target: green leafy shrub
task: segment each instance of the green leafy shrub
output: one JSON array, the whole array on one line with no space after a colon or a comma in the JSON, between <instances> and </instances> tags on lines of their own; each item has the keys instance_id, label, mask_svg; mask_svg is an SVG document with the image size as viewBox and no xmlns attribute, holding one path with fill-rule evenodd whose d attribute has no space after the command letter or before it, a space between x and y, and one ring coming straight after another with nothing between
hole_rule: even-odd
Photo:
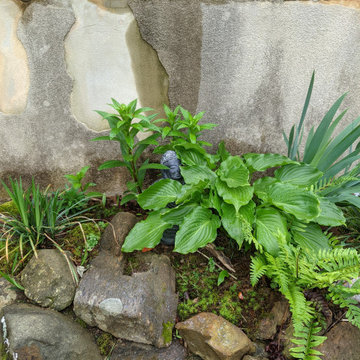
<instances>
[{"instance_id":1,"label":"green leafy shrub","mask_svg":"<svg viewBox=\"0 0 360 360\"><path fill-rule=\"evenodd\" d=\"M118 113L109 113L101 111L96 112L108 121L111 130L108 136L101 136L93 139L94 141L105 140L115 141L119 143L122 160L113 160L107 161L100 166L99 170L121 167L126 167L132 177L132 181L128 182L126 194L121 203L123 204L135 198L137 194L142 192L143 183L147 169L169 169L161 164L149 163L148 159L141 164L139 163L142 153L151 145L158 145L157 139L161 134L161 129L155 125L153 121L157 114L146 116L141 113L153 110L150 108L142 108L136 109L137 100L132 101L127 105L118 103L115 99L112 99L112 104L109 105ZM148 132L153 131L154 133L143 140L136 142L136 137L139 132ZM138 122L134 121L137 119L141 121Z\"/></svg>"},{"instance_id":2,"label":"green leafy shrub","mask_svg":"<svg viewBox=\"0 0 360 360\"><path fill-rule=\"evenodd\" d=\"M19 181L10 179L10 188L3 181L2 184L17 210L19 216L3 213L0 219L1 226L0 235L0 242L1 260L12 258L17 265L12 267L12 272L15 272L17 266L21 263L33 252L36 254L36 249L47 240L51 242L54 246L59 247L55 240L56 235L64 232L79 222L87 221L87 219L79 216L86 210L71 213L71 210L78 205L78 202L68 207L60 191L50 192L48 188L44 191L40 191L39 187L32 180L32 185L26 190L24 190L21 179Z\"/></svg>"},{"instance_id":3,"label":"green leafy shrub","mask_svg":"<svg viewBox=\"0 0 360 360\"><path fill-rule=\"evenodd\" d=\"M288 148L288 157L294 160L302 161L315 167L324 173L323 175L314 186L320 194L335 203L350 203L360 208L360 198L353 196L353 193L360 191L360 163L351 169L351 166L357 163L360 158L360 143L353 147L360 136L360 117L355 120L343 130L337 136L333 138L333 134L346 112L346 110L335 117L346 95L342 95L333 105L324 117L316 129L312 128L307 136L304 151L302 157L299 149L303 139L305 139L304 132L304 121L310 101L315 77L315 73L313 73L308 90L301 118L297 127L293 126L288 137L283 133L284 138Z\"/></svg>"}]
</instances>

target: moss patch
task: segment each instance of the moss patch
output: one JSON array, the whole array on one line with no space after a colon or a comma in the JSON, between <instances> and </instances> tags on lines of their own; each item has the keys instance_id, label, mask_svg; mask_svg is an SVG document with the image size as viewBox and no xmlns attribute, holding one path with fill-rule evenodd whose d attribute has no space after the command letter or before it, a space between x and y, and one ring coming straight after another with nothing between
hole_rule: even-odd
<instances>
[{"instance_id":1,"label":"moss patch","mask_svg":"<svg viewBox=\"0 0 360 360\"><path fill-rule=\"evenodd\" d=\"M171 342L172 340L172 332L174 325L174 323L169 321L165 323L163 323L163 325L162 336L164 340L164 343L167 344Z\"/></svg>"},{"instance_id":2,"label":"moss patch","mask_svg":"<svg viewBox=\"0 0 360 360\"><path fill-rule=\"evenodd\" d=\"M111 352L113 348L116 343L116 338L110 334L108 333L103 332L96 340L98 346L100 351L101 355L106 356Z\"/></svg>"},{"instance_id":3,"label":"moss patch","mask_svg":"<svg viewBox=\"0 0 360 360\"><path fill-rule=\"evenodd\" d=\"M15 217L19 215L19 212L14 202L13 201L9 201L0 205L0 213Z\"/></svg>"}]
</instances>

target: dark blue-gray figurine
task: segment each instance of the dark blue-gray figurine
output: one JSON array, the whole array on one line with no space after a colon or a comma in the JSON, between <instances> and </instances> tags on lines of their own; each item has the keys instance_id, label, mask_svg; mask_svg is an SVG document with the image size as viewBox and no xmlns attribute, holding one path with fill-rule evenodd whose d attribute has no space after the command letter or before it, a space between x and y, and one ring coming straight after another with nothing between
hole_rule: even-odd
<instances>
[{"instance_id":1,"label":"dark blue-gray figurine","mask_svg":"<svg viewBox=\"0 0 360 360\"><path fill-rule=\"evenodd\" d=\"M184 184L184 180L182 176L181 177L180 166L181 164L179 159L177 157L175 151L169 150L164 153L161 159L160 163L168 167L168 170L161 170L163 179L169 179L176 180L183 184ZM178 231L179 227L176 225L171 228L165 230L162 237L161 242L166 245L174 245L175 241L176 232ZM166 206L173 209L176 205L173 201Z\"/></svg>"}]
</instances>

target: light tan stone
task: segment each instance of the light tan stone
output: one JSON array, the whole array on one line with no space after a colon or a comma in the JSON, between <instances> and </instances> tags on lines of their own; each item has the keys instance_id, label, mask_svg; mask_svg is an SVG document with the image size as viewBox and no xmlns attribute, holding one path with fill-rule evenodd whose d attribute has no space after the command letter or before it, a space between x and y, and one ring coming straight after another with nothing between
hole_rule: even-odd
<instances>
[{"instance_id":1,"label":"light tan stone","mask_svg":"<svg viewBox=\"0 0 360 360\"><path fill-rule=\"evenodd\" d=\"M120 8L119 4L101 1L96 4L87 0L72 0L72 5L76 19L76 21L65 42L67 68L74 81L73 93L71 99L72 111L78 121L85 124L89 128L96 131L108 129L108 123L99 116L94 110L113 111L107 105L112 97L126 104L138 97L138 106L149 106L161 109L163 103L167 103L167 77L154 50L142 40L133 15L127 5ZM110 11L104 6L113 6Z\"/></svg>"},{"instance_id":2,"label":"light tan stone","mask_svg":"<svg viewBox=\"0 0 360 360\"><path fill-rule=\"evenodd\" d=\"M2 0L0 3L0 111L7 114L16 114L20 113L25 109L29 85L29 73L27 56L24 48L17 36L17 26L22 14L20 7L12 0Z\"/></svg>"},{"instance_id":3,"label":"light tan stone","mask_svg":"<svg viewBox=\"0 0 360 360\"><path fill-rule=\"evenodd\" d=\"M192 352L207 360L236 360L240 359L246 354L254 352L255 348L253 344L242 330L221 317L211 313L201 313L183 322L177 323L176 327Z\"/></svg>"}]
</instances>

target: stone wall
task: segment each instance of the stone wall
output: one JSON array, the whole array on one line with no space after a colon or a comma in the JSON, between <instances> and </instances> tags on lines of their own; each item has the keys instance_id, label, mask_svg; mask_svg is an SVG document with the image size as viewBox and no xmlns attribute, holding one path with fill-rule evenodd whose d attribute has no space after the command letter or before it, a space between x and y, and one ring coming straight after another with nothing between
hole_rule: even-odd
<instances>
[{"instance_id":1,"label":"stone wall","mask_svg":"<svg viewBox=\"0 0 360 360\"><path fill-rule=\"evenodd\" d=\"M116 171L97 172L96 167L105 160L118 156L118 148L110 143L88 141L106 129L106 124L93 110L108 110L106 104L113 97L124 103L138 97L141 105L153 107L161 112L162 103L180 104L192 111L206 111L206 121L220 123L208 139L215 143L223 138L234 154L249 151L284 151L281 130L288 132L292 124L299 119L312 71L316 69L316 81L307 120L307 128L319 122L327 109L342 93L349 91L344 105L349 108L345 122L350 123L360 112L360 2L349 0L310 1L130 0L33 0L25 3L19 0L0 0L0 178L5 179L9 176L23 176L28 182L32 175L44 185L51 184L58 186L64 182L62 175L75 172L85 165L92 165L91 176L100 186L100 191L121 192L124 188L124 172Z\"/></svg>"}]
</instances>

